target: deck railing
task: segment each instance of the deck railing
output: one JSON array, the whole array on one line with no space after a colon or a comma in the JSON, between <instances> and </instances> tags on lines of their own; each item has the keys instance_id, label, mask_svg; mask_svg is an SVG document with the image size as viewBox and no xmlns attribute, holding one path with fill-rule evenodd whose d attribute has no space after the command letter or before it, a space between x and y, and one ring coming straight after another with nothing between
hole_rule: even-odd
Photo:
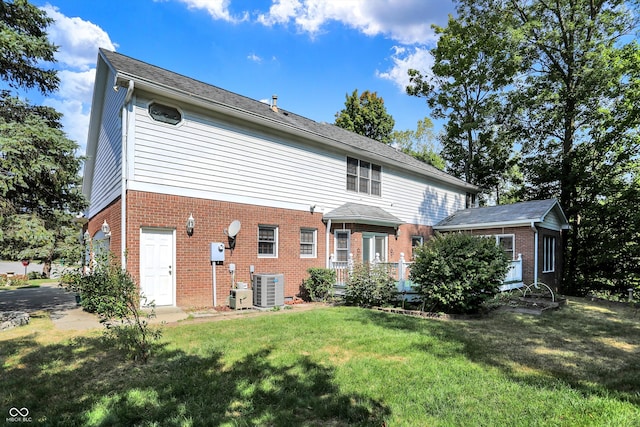
<instances>
[{"instance_id":1,"label":"deck railing","mask_svg":"<svg viewBox=\"0 0 640 427\"><path fill-rule=\"evenodd\" d=\"M413 263L405 260L404 253L400 253L400 259L396 262L382 262L378 253L371 264L374 265L382 266L387 270L388 274L396 280L398 293L403 295L404 299L409 300L413 299L416 294L416 290L413 284L409 279L410 269ZM336 278L335 291L336 295L343 295L346 284L353 269L355 264L353 254L349 254L348 261L334 261L332 255L330 258L330 268L336 271ZM522 254L518 254L518 258L512 261L504 281L504 285L500 286L500 290L505 290L514 289L522 285Z\"/></svg>"}]
</instances>

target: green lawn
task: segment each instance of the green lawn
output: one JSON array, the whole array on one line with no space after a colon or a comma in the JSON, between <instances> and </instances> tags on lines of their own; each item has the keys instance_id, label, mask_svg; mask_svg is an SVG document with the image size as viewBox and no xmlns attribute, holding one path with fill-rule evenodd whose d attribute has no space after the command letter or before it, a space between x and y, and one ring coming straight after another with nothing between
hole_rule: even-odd
<instances>
[{"instance_id":1,"label":"green lawn","mask_svg":"<svg viewBox=\"0 0 640 427\"><path fill-rule=\"evenodd\" d=\"M353 425L394 426L640 426L640 314L624 307L611 307L573 299L564 309L538 317L500 312L480 320L443 320L421 319L346 307L270 312L257 317L165 327L162 348L146 366L128 362L102 342L99 332L83 334L55 330L47 317L35 318L29 326L0 333L1 388L0 409L6 414L10 407L28 408L34 424L99 426L104 425L195 425L349 426Z\"/></svg>"}]
</instances>

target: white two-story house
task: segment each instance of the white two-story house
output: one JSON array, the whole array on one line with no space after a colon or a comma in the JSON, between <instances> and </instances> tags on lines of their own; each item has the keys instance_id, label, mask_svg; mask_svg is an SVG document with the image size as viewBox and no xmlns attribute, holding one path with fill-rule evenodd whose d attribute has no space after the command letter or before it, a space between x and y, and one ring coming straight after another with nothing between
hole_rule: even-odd
<instances>
[{"instance_id":1,"label":"white two-story house","mask_svg":"<svg viewBox=\"0 0 640 427\"><path fill-rule=\"evenodd\" d=\"M331 262L347 260L351 253L355 262L369 262L378 255L381 260L396 261L403 252L408 260L413 247L433 234L432 226L465 206L466 197L480 190L389 146L329 124L316 122L278 107L275 98L269 105L114 52L99 50L82 190L91 202L86 212L89 246L101 244L107 246L138 281L143 294L157 305L200 307L226 304L230 289L238 282L250 283L253 275L263 273L283 274L285 299L297 295L310 267L329 267ZM221 243L225 246L216 256L225 260L211 263L212 243Z\"/></svg>"}]
</instances>

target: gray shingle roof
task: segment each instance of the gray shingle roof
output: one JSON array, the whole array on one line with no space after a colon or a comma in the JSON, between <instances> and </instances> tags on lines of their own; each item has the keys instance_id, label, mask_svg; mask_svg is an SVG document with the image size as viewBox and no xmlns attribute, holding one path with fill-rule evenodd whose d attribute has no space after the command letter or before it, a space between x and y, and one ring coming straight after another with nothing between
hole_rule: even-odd
<instances>
[{"instance_id":1,"label":"gray shingle roof","mask_svg":"<svg viewBox=\"0 0 640 427\"><path fill-rule=\"evenodd\" d=\"M538 222L544 221L545 217L558 203L556 199L550 199L546 200L541 200L522 202L506 205L466 209L458 211L444 219L434 226L434 229L453 227L485 226L493 224L523 223Z\"/></svg>"},{"instance_id":2,"label":"gray shingle roof","mask_svg":"<svg viewBox=\"0 0 640 427\"><path fill-rule=\"evenodd\" d=\"M395 227L405 222L379 207L353 203L346 203L331 211L323 215L323 219L339 222L365 224L389 226Z\"/></svg>"},{"instance_id":3,"label":"gray shingle roof","mask_svg":"<svg viewBox=\"0 0 640 427\"><path fill-rule=\"evenodd\" d=\"M153 84L205 101L227 106L252 115L262 117L286 127L291 127L314 134L321 137L344 144L348 148L386 159L393 163L400 163L403 167L472 192L478 192L479 188L456 178L408 155L388 145L346 130L334 125L311 120L280 108L278 112L273 111L267 104L167 70L121 54L100 48L100 54L113 69L122 77Z\"/></svg>"}]
</instances>

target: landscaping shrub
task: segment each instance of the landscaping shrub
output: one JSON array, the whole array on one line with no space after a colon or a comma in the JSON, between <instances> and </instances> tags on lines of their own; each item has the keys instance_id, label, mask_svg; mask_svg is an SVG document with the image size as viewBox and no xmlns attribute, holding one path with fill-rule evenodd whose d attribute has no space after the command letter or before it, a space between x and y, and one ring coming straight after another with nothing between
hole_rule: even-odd
<instances>
[{"instance_id":1,"label":"landscaping shrub","mask_svg":"<svg viewBox=\"0 0 640 427\"><path fill-rule=\"evenodd\" d=\"M439 235L415 250L415 261L411 269L410 279L417 284L425 309L432 311L443 311L449 313L468 313L478 311L482 303L498 292L497 287L502 284L510 264L502 249L496 245L494 240L462 233Z\"/></svg>"},{"instance_id":2,"label":"landscaping shrub","mask_svg":"<svg viewBox=\"0 0 640 427\"><path fill-rule=\"evenodd\" d=\"M26 286L29 285L28 279L26 275L14 275L10 277L8 277L8 285L16 287Z\"/></svg>"},{"instance_id":3,"label":"landscaping shrub","mask_svg":"<svg viewBox=\"0 0 640 427\"><path fill-rule=\"evenodd\" d=\"M336 278L336 274L335 270L324 268L309 268L307 271L311 276L303 281L303 289L307 297L312 301L327 301L333 296L333 288Z\"/></svg>"},{"instance_id":4,"label":"landscaping shrub","mask_svg":"<svg viewBox=\"0 0 640 427\"><path fill-rule=\"evenodd\" d=\"M29 280L41 279L45 278L43 274L35 271L31 271L30 273L29 271L27 276Z\"/></svg>"},{"instance_id":5,"label":"landscaping shrub","mask_svg":"<svg viewBox=\"0 0 640 427\"><path fill-rule=\"evenodd\" d=\"M90 312L95 312L106 327L106 337L113 341L115 346L123 351L135 360L146 362L150 355L155 341L159 339L161 335L160 329L150 327L148 319L155 316L153 303L147 305L152 309L150 314L145 314L140 311L141 298L137 284L128 271L122 269L107 257L98 261L97 265L90 274L83 274L79 271L71 272L64 275L62 285L81 296L81 303L84 309Z\"/></svg>"},{"instance_id":6,"label":"landscaping shrub","mask_svg":"<svg viewBox=\"0 0 640 427\"><path fill-rule=\"evenodd\" d=\"M354 305L363 307L386 306L393 304L395 302L397 294L395 279L389 275L384 265L374 265L360 264L355 266L346 285L345 292L345 302L350 305Z\"/></svg>"}]
</instances>

